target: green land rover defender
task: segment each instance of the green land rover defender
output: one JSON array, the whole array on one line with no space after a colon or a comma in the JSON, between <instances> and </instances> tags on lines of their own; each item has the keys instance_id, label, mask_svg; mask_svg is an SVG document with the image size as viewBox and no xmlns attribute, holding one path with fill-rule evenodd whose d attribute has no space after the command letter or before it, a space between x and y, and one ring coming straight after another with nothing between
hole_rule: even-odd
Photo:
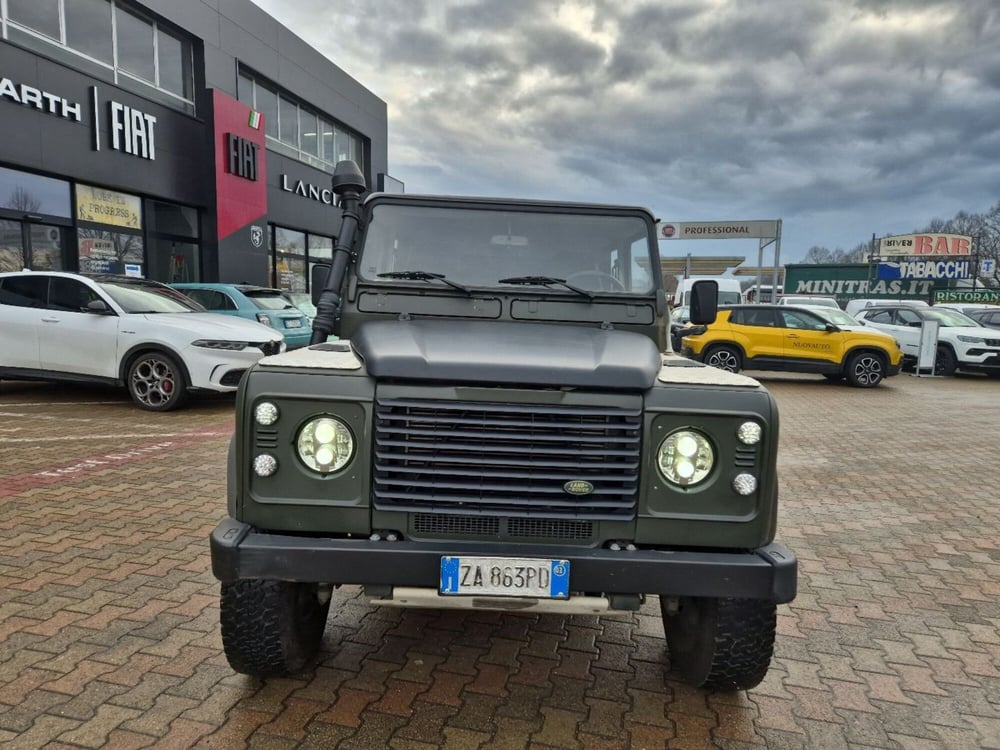
<instances>
[{"instance_id":1,"label":"green land rover defender","mask_svg":"<svg viewBox=\"0 0 1000 750\"><path fill-rule=\"evenodd\" d=\"M795 598L796 557L773 539L776 533L778 416L774 399L757 381L681 358L668 350L668 321L653 215L639 207L553 202L365 193L364 179L353 162L341 162L332 177L342 216L332 261L312 273L317 310L312 346L262 359L246 373L236 399L236 427L228 464L228 516L211 534L213 572L221 582L221 629L226 656L235 671L260 676L294 673L307 668L321 644L334 587L359 584L374 605L477 609L591 615L639 608L647 595L658 596L671 666L692 684L725 691L754 687L764 678L773 653L777 605ZM699 283L692 295L691 321L708 324L716 314L715 284Z\"/></svg>"}]
</instances>

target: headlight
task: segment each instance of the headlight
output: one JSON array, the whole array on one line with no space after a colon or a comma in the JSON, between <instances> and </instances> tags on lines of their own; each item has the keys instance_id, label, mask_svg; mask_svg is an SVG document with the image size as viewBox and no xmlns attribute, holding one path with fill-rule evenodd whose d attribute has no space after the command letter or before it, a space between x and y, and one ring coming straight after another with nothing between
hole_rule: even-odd
<instances>
[{"instance_id":1,"label":"headlight","mask_svg":"<svg viewBox=\"0 0 1000 750\"><path fill-rule=\"evenodd\" d=\"M354 453L354 444L352 435L347 425L337 418L326 416L313 419L306 423L298 434L297 449L299 457L307 467L322 474L326 474L338 471L348 464Z\"/></svg>"},{"instance_id":2,"label":"headlight","mask_svg":"<svg viewBox=\"0 0 1000 750\"><path fill-rule=\"evenodd\" d=\"M972 344L985 344L985 339L978 337L962 335L958 335L957 339L962 342Z\"/></svg>"},{"instance_id":3,"label":"headlight","mask_svg":"<svg viewBox=\"0 0 1000 750\"><path fill-rule=\"evenodd\" d=\"M707 437L700 433L692 430L679 430L667 436L660 445L658 450L657 463L660 473L667 481L680 486L693 486L707 477L714 464L714 451Z\"/></svg>"},{"instance_id":4,"label":"headlight","mask_svg":"<svg viewBox=\"0 0 1000 750\"><path fill-rule=\"evenodd\" d=\"M193 342L192 345L198 347L221 350L241 351L247 347L247 342L241 341L211 340L200 339Z\"/></svg>"}]
</instances>

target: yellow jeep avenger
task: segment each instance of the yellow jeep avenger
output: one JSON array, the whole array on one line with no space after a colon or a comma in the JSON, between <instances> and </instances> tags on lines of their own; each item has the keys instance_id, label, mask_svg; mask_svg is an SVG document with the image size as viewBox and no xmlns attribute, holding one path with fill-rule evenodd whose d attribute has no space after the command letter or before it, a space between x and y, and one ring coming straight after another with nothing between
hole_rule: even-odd
<instances>
[{"instance_id":1,"label":"yellow jeep avenger","mask_svg":"<svg viewBox=\"0 0 1000 750\"><path fill-rule=\"evenodd\" d=\"M903 354L892 336L865 327L845 314L831 322L834 313L824 308L815 308L769 305L738 305L720 309L716 321L707 327L695 327L683 339L683 353L687 356L723 370L738 372L743 369L790 371L821 374L831 380L846 379L850 385L858 387L875 387L886 377L898 374Z\"/></svg>"}]
</instances>

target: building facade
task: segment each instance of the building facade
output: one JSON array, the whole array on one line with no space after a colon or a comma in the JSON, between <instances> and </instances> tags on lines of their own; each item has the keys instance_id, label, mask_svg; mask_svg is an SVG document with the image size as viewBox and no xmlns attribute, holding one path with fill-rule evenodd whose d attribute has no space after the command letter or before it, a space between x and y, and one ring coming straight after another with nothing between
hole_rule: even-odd
<instances>
[{"instance_id":1,"label":"building facade","mask_svg":"<svg viewBox=\"0 0 1000 750\"><path fill-rule=\"evenodd\" d=\"M339 221L330 182L335 162L349 158L358 162L371 187L400 184L387 175L387 114L384 102L248 0L51 0L2 0L0 8L0 270L41 269L121 273L165 281L239 281L307 291L309 263L330 258Z\"/></svg>"}]
</instances>

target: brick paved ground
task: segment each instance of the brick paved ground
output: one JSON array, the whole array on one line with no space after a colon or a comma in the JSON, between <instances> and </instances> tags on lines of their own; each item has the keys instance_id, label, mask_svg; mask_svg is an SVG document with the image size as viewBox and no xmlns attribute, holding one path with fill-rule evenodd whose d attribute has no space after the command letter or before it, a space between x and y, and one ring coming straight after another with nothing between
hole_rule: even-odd
<instances>
[{"instance_id":1,"label":"brick paved ground","mask_svg":"<svg viewBox=\"0 0 1000 750\"><path fill-rule=\"evenodd\" d=\"M235 748L564 748L1000 748L1000 428L1000 383L979 378L919 379L904 375L871 392L804 377L767 378L783 409L780 538L795 549L801 561L800 593L795 603L780 608L777 656L766 682L751 692L713 696L683 686L668 670L655 601L634 616L596 618L372 610L352 591L337 592L318 667L303 678L259 681L233 674L220 651L216 584L209 570L207 536L224 512L224 453L232 426L231 399L205 400L180 413L153 416L134 410L118 392L0 383L0 745L29 748Z\"/></svg>"}]
</instances>

